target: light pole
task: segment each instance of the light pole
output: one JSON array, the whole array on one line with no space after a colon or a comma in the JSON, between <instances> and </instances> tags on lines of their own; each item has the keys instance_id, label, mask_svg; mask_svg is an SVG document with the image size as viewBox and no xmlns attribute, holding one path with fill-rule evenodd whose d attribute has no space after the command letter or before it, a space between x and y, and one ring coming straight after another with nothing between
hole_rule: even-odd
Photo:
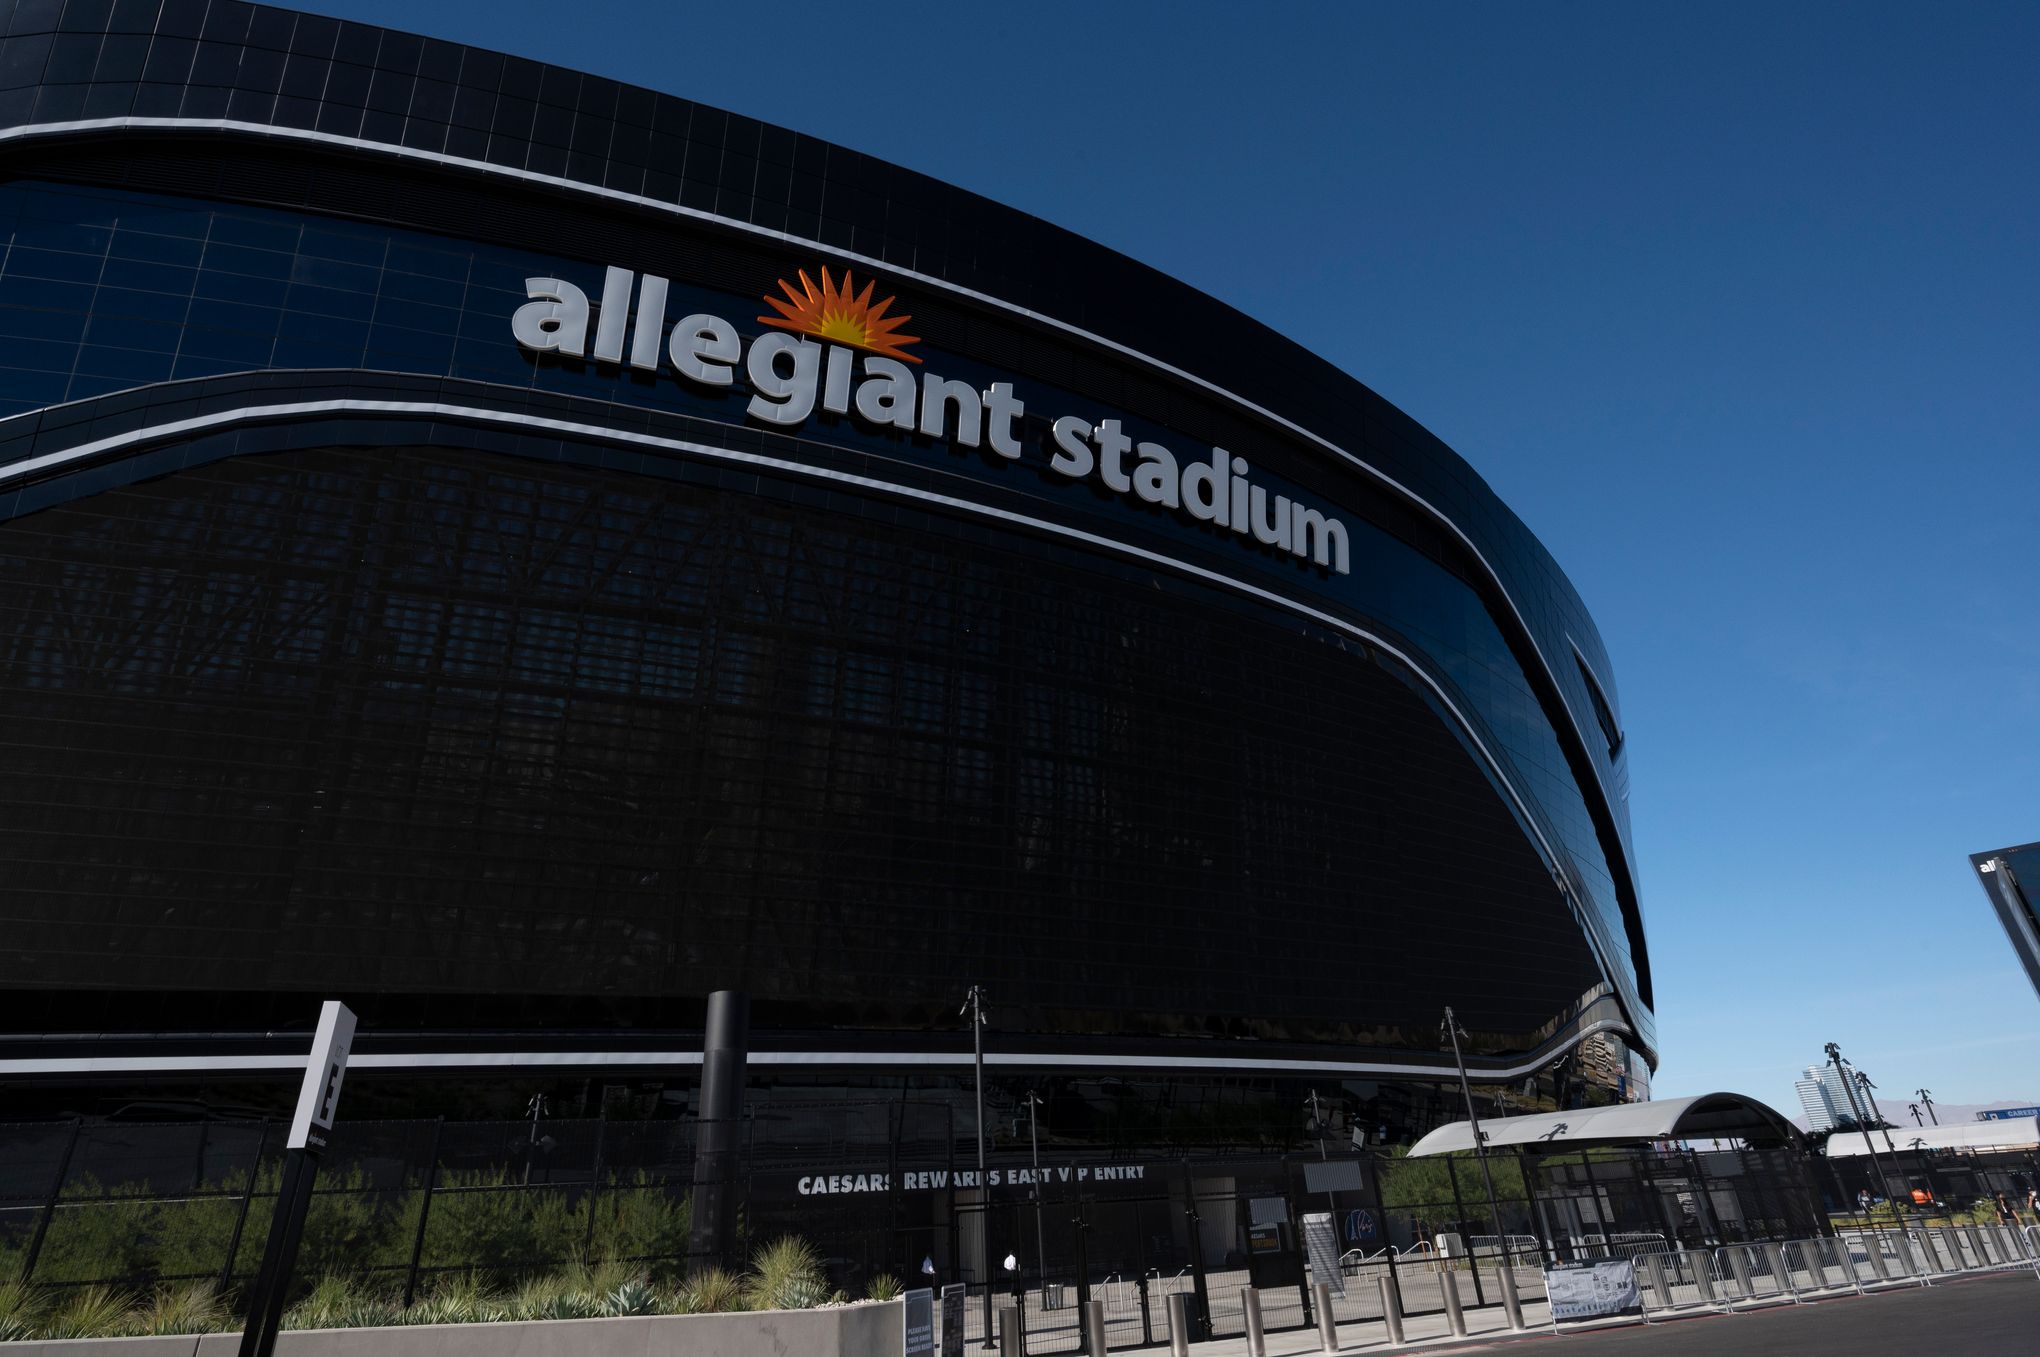
<instances>
[{"instance_id":1,"label":"light pole","mask_svg":"<svg viewBox=\"0 0 2040 1357\"><path fill-rule=\"evenodd\" d=\"M1485 1136L1481 1129L1471 1096L1469 1080L1459 1040L1465 1034L1456 1021L1453 1009L1449 1005L1445 1007L1441 1030L1450 1039L1461 1089L1490 1208L1492 1225L1507 1266L1513 1268L1513 1258L1500 1220L1498 1203L1485 1151Z\"/></svg>"},{"instance_id":2,"label":"light pole","mask_svg":"<svg viewBox=\"0 0 2040 1357\"><path fill-rule=\"evenodd\" d=\"M1890 1182L1877 1156L1868 1121L1857 1098L1856 1085L1842 1059L1837 1044L1830 1042L1825 1044L1824 1050L1833 1065L1865 1140L1866 1147L1879 1183L1884 1187L1887 1200L1891 1200ZM1866 1212L1866 1224L1874 1225L1874 1215Z\"/></svg>"},{"instance_id":3,"label":"light pole","mask_svg":"<svg viewBox=\"0 0 2040 1357\"><path fill-rule=\"evenodd\" d=\"M1856 1079L1872 1109L1873 1117L1879 1124L1889 1152L1895 1154L1895 1148L1874 1094L1875 1085L1870 1081L1865 1073L1859 1069L1856 1073Z\"/></svg>"},{"instance_id":4,"label":"light pole","mask_svg":"<svg viewBox=\"0 0 2040 1357\"><path fill-rule=\"evenodd\" d=\"M1915 1102L1908 1104L1908 1108L1911 1115L1913 1115L1918 1126L1923 1126L1925 1123L1920 1111L1920 1104Z\"/></svg>"},{"instance_id":5,"label":"light pole","mask_svg":"<svg viewBox=\"0 0 2040 1357\"><path fill-rule=\"evenodd\" d=\"M1929 1118L1935 1126L1938 1126L1938 1119L1933 1110L1933 1103L1930 1090L1923 1088L1916 1090L1918 1098L1927 1109Z\"/></svg>"},{"instance_id":6,"label":"light pole","mask_svg":"<svg viewBox=\"0 0 2040 1357\"><path fill-rule=\"evenodd\" d=\"M985 1019L982 1008L983 995L982 986L972 985L958 1014L971 1014L973 1034L976 1112L977 1186L980 1201L979 1221L980 1243L979 1256L988 1264L990 1202L986 1164L984 1104L983 1048L982 1035ZM985 1349L994 1348L992 1286L987 1275L984 1295Z\"/></svg>"},{"instance_id":7,"label":"light pole","mask_svg":"<svg viewBox=\"0 0 2040 1357\"><path fill-rule=\"evenodd\" d=\"M1029 1112L1033 1181L1034 1212L1036 1216L1037 1236L1037 1269L1045 1291L1045 1248L1042 1218L1043 1208L1038 1143L1038 1108L1041 1104L1036 1091L1030 1088L1024 1102Z\"/></svg>"},{"instance_id":8,"label":"light pole","mask_svg":"<svg viewBox=\"0 0 2040 1357\"><path fill-rule=\"evenodd\" d=\"M1315 1133L1322 1162L1328 1159L1323 1136L1324 1122L1318 1093L1314 1088L1309 1091L1305 1104L1310 1108L1312 1117L1312 1127ZM1337 1208L1335 1194L1327 1188L1328 1211L1336 1218Z\"/></svg>"}]
</instances>

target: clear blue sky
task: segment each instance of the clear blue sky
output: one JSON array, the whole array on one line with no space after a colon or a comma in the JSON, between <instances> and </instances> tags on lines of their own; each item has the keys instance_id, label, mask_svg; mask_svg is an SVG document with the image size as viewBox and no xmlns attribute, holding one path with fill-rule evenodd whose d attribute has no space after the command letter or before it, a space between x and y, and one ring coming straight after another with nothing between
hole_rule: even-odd
<instances>
[{"instance_id":1,"label":"clear blue sky","mask_svg":"<svg viewBox=\"0 0 2040 1357\"><path fill-rule=\"evenodd\" d=\"M2040 1009L1966 864L1969 851L2040 839L2040 532L2040 5L1567 5L1066 3L881 5L311 0L310 8L539 56L730 108L885 157L1056 221L1192 282L1317 350L1407 410L1466 456L1556 553L1597 617L1618 672L1662 1043L1659 1096L1729 1087L1796 1110L1790 1081L1832 1039L1893 1094L1925 1084L1948 1103L2040 1096Z\"/></svg>"}]
</instances>

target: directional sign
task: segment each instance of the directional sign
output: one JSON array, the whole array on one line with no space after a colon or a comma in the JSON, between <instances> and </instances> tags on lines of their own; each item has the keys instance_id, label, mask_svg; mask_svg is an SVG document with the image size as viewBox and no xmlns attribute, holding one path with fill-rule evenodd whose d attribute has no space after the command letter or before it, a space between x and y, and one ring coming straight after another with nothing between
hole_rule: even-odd
<instances>
[{"instance_id":1,"label":"directional sign","mask_svg":"<svg viewBox=\"0 0 2040 1357\"><path fill-rule=\"evenodd\" d=\"M323 1150L334 1122L339 1094L356 1028L356 1017L343 1003L328 1000L321 1007L298 1103L286 1144L289 1149Z\"/></svg>"}]
</instances>

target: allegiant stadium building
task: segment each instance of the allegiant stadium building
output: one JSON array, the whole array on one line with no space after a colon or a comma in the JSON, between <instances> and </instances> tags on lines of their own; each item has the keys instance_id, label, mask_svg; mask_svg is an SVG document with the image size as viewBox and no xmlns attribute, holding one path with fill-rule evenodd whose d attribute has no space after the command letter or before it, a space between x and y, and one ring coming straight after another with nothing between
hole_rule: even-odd
<instances>
[{"instance_id":1,"label":"allegiant stadium building","mask_svg":"<svg viewBox=\"0 0 2040 1357\"><path fill-rule=\"evenodd\" d=\"M982 986L987 1090L1006 1146L1030 1090L1050 1149L1250 1120L1300 1144L1311 1090L1368 1140L1405 1140L1458 1111L1441 1012L1455 1010L1475 1084L1547 1106L1642 1094L1655 1053L1615 680L1593 622L1551 556L1462 459L1362 383L1196 289L1016 210L815 138L594 75L373 27L220 0L17 0L0 10L0 813L1 1086L17 1111L287 1096L319 999L343 997L362 1017L349 1091L386 1109L483 1089L625 1089L684 1116L711 991L750 996L749 1103L768 1136L772 1104L896 1098L974 1118L968 988Z\"/></svg>"}]
</instances>

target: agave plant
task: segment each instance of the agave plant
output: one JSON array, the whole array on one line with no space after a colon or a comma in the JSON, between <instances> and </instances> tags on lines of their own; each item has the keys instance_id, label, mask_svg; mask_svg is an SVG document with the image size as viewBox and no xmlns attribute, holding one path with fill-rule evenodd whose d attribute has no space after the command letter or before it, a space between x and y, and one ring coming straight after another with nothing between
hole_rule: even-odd
<instances>
[{"instance_id":1,"label":"agave plant","mask_svg":"<svg viewBox=\"0 0 2040 1357\"><path fill-rule=\"evenodd\" d=\"M624 1282L604 1295L602 1302L602 1313L607 1316L642 1316L659 1314L662 1308L658 1297L650 1285L641 1279L632 1279Z\"/></svg>"},{"instance_id":2,"label":"agave plant","mask_svg":"<svg viewBox=\"0 0 2040 1357\"><path fill-rule=\"evenodd\" d=\"M745 1280L745 1298L748 1308L759 1310L812 1308L828 1302L832 1296L819 1256L808 1242L795 1236L783 1236L763 1246L753 1255L751 1271Z\"/></svg>"},{"instance_id":3,"label":"agave plant","mask_svg":"<svg viewBox=\"0 0 2040 1357\"><path fill-rule=\"evenodd\" d=\"M141 1335L182 1335L214 1332L226 1327L229 1316L227 1307L213 1284L201 1282L179 1288L161 1287L132 1317L132 1331Z\"/></svg>"},{"instance_id":4,"label":"agave plant","mask_svg":"<svg viewBox=\"0 0 2040 1357\"><path fill-rule=\"evenodd\" d=\"M881 1272L872 1276L867 1285L865 1294L867 1299L875 1301L890 1301L898 1299L904 1291L900 1282L894 1274Z\"/></svg>"},{"instance_id":5,"label":"agave plant","mask_svg":"<svg viewBox=\"0 0 2040 1357\"><path fill-rule=\"evenodd\" d=\"M41 1326L37 1336L48 1339L92 1338L120 1336L127 1332L129 1312L133 1302L130 1295L102 1285L91 1285L74 1292Z\"/></svg>"},{"instance_id":6,"label":"agave plant","mask_svg":"<svg viewBox=\"0 0 2040 1357\"><path fill-rule=\"evenodd\" d=\"M34 1335L46 1308L44 1297L39 1291L20 1281L0 1283L0 1341L24 1340Z\"/></svg>"},{"instance_id":7,"label":"agave plant","mask_svg":"<svg viewBox=\"0 0 2040 1357\"><path fill-rule=\"evenodd\" d=\"M508 1303L488 1288L481 1278L471 1273L458 1273L441 1278L427 1299L412 1307L405 1317L405 1323L466 1323L491 1322L507 1317Z\"/></svg>"},{"instance_id":8,"label":"agave plant","mask_svg":"<svg viewBox=\"0 0 2040 1357\"><path fill-rule=\"evenodd\" d=\"M403 1312L401 1307L388 1301L365 1296L339 1315L339 1328L366 1328L391 1327L403 1323Z\"/></svg>"}]
</instances>

